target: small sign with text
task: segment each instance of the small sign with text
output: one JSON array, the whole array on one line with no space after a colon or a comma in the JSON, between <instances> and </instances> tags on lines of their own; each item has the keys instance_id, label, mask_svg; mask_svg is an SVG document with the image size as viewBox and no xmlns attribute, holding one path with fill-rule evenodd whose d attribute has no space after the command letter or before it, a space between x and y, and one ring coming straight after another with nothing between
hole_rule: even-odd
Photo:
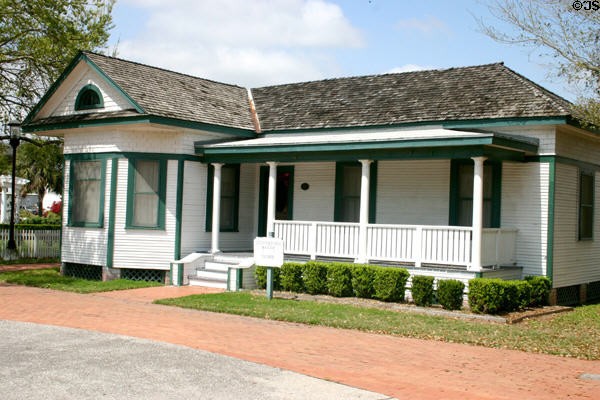
<instances>
[{"instance_id":1,"label":"small sign with text","mask_svg":"<svg viewBox=\"0 0 600 400\"><path fill-rule=\"evenodd\" d=\"M262 237L257 237L254 241L254 262L257 266L270 267L276 267L278 268L282 266L284 258L283 243L282 239Z\"/></svg>"}]
</instances>

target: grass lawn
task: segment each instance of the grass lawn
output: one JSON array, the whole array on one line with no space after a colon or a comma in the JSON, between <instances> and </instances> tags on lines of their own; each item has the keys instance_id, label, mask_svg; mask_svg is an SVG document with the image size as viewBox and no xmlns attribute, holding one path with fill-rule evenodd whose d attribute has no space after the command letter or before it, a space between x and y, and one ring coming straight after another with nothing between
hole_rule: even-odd
<instances>
[{"instance_id":1,"label":"grass lawn","mask_svg":"<svg viewBox=\"0 0 600 400\"><path fill-rule=\"evenodd\" d=\"M265 296L260 296L247 293L229 293L195 295L174 299L157 300L156 303L200 310L234 314L276 320L357 330L390 335L477 345L496 348L502 348L596 360L600 359L600 305L594 305L578 307L573 312L560 314L553 317L526 321L518 324L510 325L471 321L362 307L357 306L282 299L267 300Z\"/></svg>"},{"instance_id":2,"label":"grass lawn","mask_svg":"<svg viewBox=\"0 0 600 400\"><path fill-rule=\"evenodd\" d=\"M157 286L161 286L161 283L155 282L134 281L121 279L104 282L61 276L58 268L48 268L50 269L27 270L23 271L5 272L0 273L0 282L29 286L81 293L88 293L130 289Z\"/></svg>"}]
</instances>

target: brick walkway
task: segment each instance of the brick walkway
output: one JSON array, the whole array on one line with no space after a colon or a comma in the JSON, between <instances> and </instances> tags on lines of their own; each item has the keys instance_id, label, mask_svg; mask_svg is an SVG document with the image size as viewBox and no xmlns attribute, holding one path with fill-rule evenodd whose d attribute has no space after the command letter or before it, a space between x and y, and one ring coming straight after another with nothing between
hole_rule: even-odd
<instances>
[{"instance_id":1,"label":"brick walkway","mask_svg":"<svg viewBox=\"0 0 600 400\"><path fill-rule=\"evenodd\" d=\"M43 263L45 264L39 263L41 264L18 264L0 265L0 272L19 271L24 270L41 269L57 267L61 267L59 263Z\"/></svg>"},{"instance_id":2,"label":"brick walkway","mask_svg":"<svg viewBox=\"0 0 600 400\"><path fill-rule=\"evenodd\" d=\"M197 288L154 288L107 294L84 295L34 288L3 285L0 289L0 319L24 321L107 332L179 344L273 366L382 393L402 399L598 399L600 381L577 379L582 373L600 374L600 362L594 362L455 344L402 338L337 329L309 326L173 308L149 303L153 298L186 294L202 290Z\"/></svg>"}]
</instances>

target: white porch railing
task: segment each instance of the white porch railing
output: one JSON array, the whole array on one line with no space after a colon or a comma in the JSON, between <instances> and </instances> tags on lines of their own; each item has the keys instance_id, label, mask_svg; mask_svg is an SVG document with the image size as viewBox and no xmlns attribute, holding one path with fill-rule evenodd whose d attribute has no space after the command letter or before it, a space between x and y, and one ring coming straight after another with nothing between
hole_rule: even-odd
<instances>
[{"instance_id":1,"label":"white porch railing","mask_svg":"<svg viewBox=\"0 0 600 400\"><path fill-rule=\"evenodd\" d=\"M367 260L374 260L412 263L419 268L423 263L462 266L469 267L471 263L471 235L473 230L469 227L447 226L369 224L367 228ZM314 221L284 221L276 220L275 225L275 236L284 240L284 253L289 254L306 255L313 259L319 256L357 259L359 250L359 223L320 222ZM514 264L515 246L517 229L500 228L498 229L484 229L482 245L482 266Z\"/></svg>"}]
</instances>

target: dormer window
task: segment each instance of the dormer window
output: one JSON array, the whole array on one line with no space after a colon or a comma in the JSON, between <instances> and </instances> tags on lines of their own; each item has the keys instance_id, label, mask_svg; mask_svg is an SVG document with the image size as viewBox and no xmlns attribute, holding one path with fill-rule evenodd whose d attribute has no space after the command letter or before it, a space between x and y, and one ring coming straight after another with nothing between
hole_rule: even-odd
<instances>
[{"instance_id":1,"label":"dormer window","mask_svg":"<svg viewBox=\"0 0 600 400\"><path fill-rule=\"evenodd\" d=\"M75 104L75 111L103 108L104 106L103 102L103 98L98 88L94 85L88 84L81 89L77 97Z\"/></svg>"}]
</instances>

